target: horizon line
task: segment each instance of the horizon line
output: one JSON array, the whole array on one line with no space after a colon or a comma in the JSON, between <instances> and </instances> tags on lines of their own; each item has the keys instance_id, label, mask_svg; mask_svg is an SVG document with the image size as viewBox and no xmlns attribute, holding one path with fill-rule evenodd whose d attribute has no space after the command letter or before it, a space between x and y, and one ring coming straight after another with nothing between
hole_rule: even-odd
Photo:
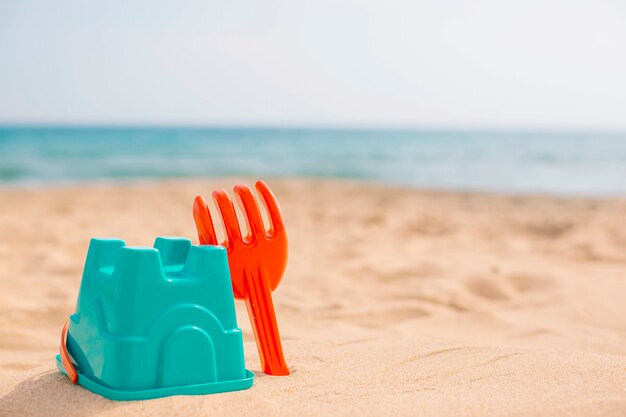
<instances>
[{"instance_id":1,"label":"horizon line","mask_svg":"<svg viewBox=\"0 0 626 417\"><path fill-rule=\"evenodd\" d=\"M282 123L213 123L209 122L195 123L151 123L137 122L127 123L113 122L109 123L95 122L6 122L0 121L0 129L132 129L165 129L182 130L186 129L211 130L240 130L295 131L335 131L358 132L374 131L387 132L441 132L510 133L573 133L580 134L591 133L614 134L626 134L626 127L610 127L578 126L574 127L546 126L535 126L463 125L448 126L440 125L376 125L340 124Z\"/></svg>"}]
</instances>

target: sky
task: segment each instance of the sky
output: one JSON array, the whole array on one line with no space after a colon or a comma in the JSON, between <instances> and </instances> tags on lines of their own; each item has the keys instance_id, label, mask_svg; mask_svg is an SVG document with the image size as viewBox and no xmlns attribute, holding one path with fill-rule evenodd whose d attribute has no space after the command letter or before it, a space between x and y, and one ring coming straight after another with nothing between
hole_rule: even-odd
<instances>
[{"instance_id":1,"label":"sky","mask_svg":"<svg viewBox=\"0 0 626 417\"><path fill-rule=\"evenodd\" d=\"M626 129L626 2L594 0L459 1L335 0L186 0L182 1L144 0L126 1L0 0L0 124L161 124L386 127Z\"/></svg>"}]
</instances>

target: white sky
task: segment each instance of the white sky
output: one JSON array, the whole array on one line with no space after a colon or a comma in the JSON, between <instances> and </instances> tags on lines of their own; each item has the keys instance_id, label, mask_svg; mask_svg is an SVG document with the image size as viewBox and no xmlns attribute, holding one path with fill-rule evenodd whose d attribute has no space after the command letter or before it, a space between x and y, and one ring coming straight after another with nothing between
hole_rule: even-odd
<instances>
[{"instance_id":1,"label":"white sky","mask_svg":"<svg viewBox=\"0 0 626 417\"><path fill-rule=\"evenodd\" d=\"M80 123L217 124L363 126L626 128L626 1L514 1L274 0L92 1L0 0L0 123Z\"/></svg>"}]
</instances>

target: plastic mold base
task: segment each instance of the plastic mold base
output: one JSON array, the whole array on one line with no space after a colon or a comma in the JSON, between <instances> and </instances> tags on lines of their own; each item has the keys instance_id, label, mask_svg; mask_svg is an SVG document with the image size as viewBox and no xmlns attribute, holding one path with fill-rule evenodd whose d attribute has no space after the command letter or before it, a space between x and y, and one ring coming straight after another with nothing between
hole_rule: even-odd
<instances>
[{"instance_id":1,"label":"plastic mold base","mask_svg":"<svg viewBox=\"0 0 626 417\"><path fill-rule=\"evenodd\" d=\"M78 376L78 384L91 391L108 399L120 401L142 400L159 398L177 395L201 395L243 390L250 388L253 384L254 380L254 374L250 371L246 369L246 376L244 379L183 386L162 388L134 391L116 390L103 385L83 374L77 368ZM61 362L60 355L56 355L56 362L57 369L64 374L67 375Z\"/></svg>"}]
</instances>

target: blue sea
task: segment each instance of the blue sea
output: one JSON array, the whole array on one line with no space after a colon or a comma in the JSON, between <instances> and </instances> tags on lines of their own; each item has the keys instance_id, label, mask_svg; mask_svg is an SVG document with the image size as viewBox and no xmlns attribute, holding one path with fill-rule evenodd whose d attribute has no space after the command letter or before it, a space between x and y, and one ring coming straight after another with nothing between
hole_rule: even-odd
<instances>
[{"instance_id":1,"label":"blue sea","mask_svg":"<svg viewBox=\"0 0 626 417\"><path fill-rule=\"evenodd\" d=\"M29 186L69 184L80 182L122 181L145 179L236 176L271 177L346 178L432 189L595 196L626 196L626 133L604 133L390 130L233 128L115 127L0 127L0 186Z\"/></svg>"}]
</instances>

